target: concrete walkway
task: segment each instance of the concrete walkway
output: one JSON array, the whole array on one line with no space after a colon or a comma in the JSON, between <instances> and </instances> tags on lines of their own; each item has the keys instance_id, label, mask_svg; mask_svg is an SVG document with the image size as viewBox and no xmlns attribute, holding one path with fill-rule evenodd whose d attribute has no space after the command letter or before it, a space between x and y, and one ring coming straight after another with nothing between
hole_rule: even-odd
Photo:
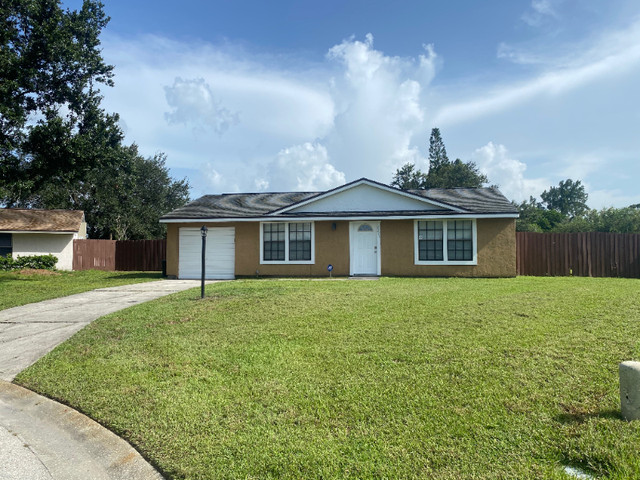
<instances>
[{"instance_id":1,"label":"concrete walkway","mask_svg":"<svg viewBox=\"0 0 640 480\"><path fill-rule=\"evenodd\" d=\"M133 305L198 286L200 281L184 280L164 280L160 281L106 288L0 311L0 480L45 479L61 480L74 479L158 479L162 478L129 444L87 417L65 406L10 383L16 375L65 340L97 318Z\"/></svg>"}]
</instances>

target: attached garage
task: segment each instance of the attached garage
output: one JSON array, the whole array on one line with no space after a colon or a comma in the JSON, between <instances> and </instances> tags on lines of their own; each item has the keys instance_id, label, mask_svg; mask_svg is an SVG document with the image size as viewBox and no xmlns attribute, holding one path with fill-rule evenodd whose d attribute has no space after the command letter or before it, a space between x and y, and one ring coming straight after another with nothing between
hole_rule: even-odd
<instances>
[{"instance_id":1,"label":"attached garage","mask_svg":"<svg viewBox=\"0 0 640 480\"><path fill-rule=\"evenodd\" d=\"M235 227L214 227L208 229L205 257L205 279L235 279ZM178 278L183 279L201 279L201 257L202 241L200 228L179 228L179 267Z\"/></svg>"}]
</instances>

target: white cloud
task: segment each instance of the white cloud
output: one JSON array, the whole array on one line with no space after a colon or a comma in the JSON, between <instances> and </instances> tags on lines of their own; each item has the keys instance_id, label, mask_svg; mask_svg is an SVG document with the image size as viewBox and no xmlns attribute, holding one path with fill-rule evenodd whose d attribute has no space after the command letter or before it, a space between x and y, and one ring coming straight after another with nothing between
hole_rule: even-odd
<instances>
[{"instance_id":1,"label":"white cloud","mask_svg":"<svg viewBox=\"0 0 640 480\"><path fill-rule=\"evenodd\" d=\"M220 101L215 99L212 89L202 78L189 80L177 77L172 87L164 86L167 104L173 109L165 114L168 124L179 124L190 125L196 130L205 130L208 126L216 133L221 135L233 125L238 123L239 119L238 112L233 112L222 106Z\"/></svg>"},{"instance_id":2,"label":"white cloud","mask_svg":"<svg viewBox=\"0 0 640 480\"><path fill-rule=\"evenodd\" d=\"M471 120L483 116L491 115L539 97L557 96L582 86L598 81L622 76L630 70L640 64L640 20L625 30L613 32L603 36L593 45L572 48L570 54L556 58L550 58L539 53L516 49L505 44L499 45L498 56L513 58L518 63L533 63L548 64L550 68L531 79L517 84L504 85L481 93L476 92L477 98L462 102L456 102L446 105L435 115L434 123L440 126Z\"/></svg>"},{"instance_id":3,"label":"white cloud","mask_svg":"<svg viewBox=\"0 0 640 480\"><path fill-rule=\"evenodd\" d=\"M614 206L618 208L632 205L640 203L640 194L629 194L619 189L599 189L592 190L590 189L591 185L585 183L585 188L588 194L588 199L587 203L590 208L600 209Z\"/></svg>"},{"instance_id":4,"label":"white cloud","mask_svg":"<svg viewBox=\"0 0 640 480\"><path fill-rule=\"evenodd\" d=\"M532 0L531 6L534 11L542 15L558 16L554 8L553 8L550 0Z\"/></svg>"},{"instance_id":5,"label":"white cloud","mask_svg":"<svg viewBox=\"0 0 640 480\"><path fill-rule=\"evenodd\" d=\"M260 192L268 190L269 186L269 182L267 179L263 178L258 178L254 180L254 184L256 189L256 191Z\"/></svg>"},{"instance_id":6,"label":"white cloud","mask_svg":"<svg viewBox=\"0 0 640 480\"><path fill-rule=\"evenodd\" d=\"M533 51L526 50L515 47L502 42L498 45L497 52L497 58L507 60L514 63L522 65L535 65L544 63L546 60L543 54Z\"/></svg>"},{"instance_id":7,"label":"white cloud","mask_svg":"<svg viewBox=\"0 0 640 480\"><path fill-rule=\"evenodd\" d=\"M330 163L327 149L322 145L315 143L305 143L281 150L274 161L268 167L266 179L262 179L256 184L262 190L269 189L275 191L291 190L300 191L318 191L330 189L345 183L345 176Z\"/></svg>"},{"instance_id":8,"label":"white cloud","mask_svg":"<svg viewBox=\"0 0 640 480\"><path fill-rule=\"evenodd\" d=\"M104 91L106 109L119 112L128 127L127 140L138 144L143 154L151 155L159 150L168 154L168 167L198 170L209 162L226 179L220 184L203 184L205 178L194 179L193 184L198 186L195 194L209 193L213 190L254 189L253 176L258 177L260 165L272 159L283 146L300 143L324 135L332 128L334 105L326 83L315 71L283 69L275 60L252 55L240 50L197 43L187 44L155 36L145 36L127 39L106 35L104 41L104 54L108 63L116 64L116 87ZM207 135L205 130L224 133L224 135ZM202 127L194 138L193 127Z\"/></svg>"},{"instance_id":9,"label":"white cloud","mask_svg":"<svg viewBox=\"0 0 640 480\"><path fill-rule=\"evenodd\" d=\"M106 60L116 65L116 88L104 90L106 109L120 113L129 142L136 142L145 156L161 151L168 155L167 165L180 177L187 174L194 189L191 195L229 191L314 190L327 188L364 176L388 183L395 169L409 161L426 171L426 139L432 126L441 127L451 157L474 159L509 198L522 199L538 194L564 178L598 181L599 191L613 191L626 181L613 177L637 172L634 161L640 148L636 134L638 114L629 107L635 97L640 71L640 22L584 44L526 47L503 44L501 57L523 65L510 65L510 72L517 71L517 82L507 75L491 85L482 74L453 85L441 80L436 88L430 82L443 65L432 45L426 45L421 55L398 57L375 48L371 34L363 40L347 39L328 49L326 57L316 60L257 55L229 45L188 44L151 36L125 39L107 36L103 43ZM618 198L624 202L624 191L635 187L626 184ZM206 126L194 136L194 127Z\"/></svg>"},{"instance_id":10,"label":"white cloud","mask_svg":"<svg viewBox=\"0 0 640 480\"><path fill-rule=\"evenodd\" d=\"M105 57L117 66L117 80L115 90L105 92L107 107L119 113L128 126L127 137L139 144L143 153L167 152L169 168L203 170L203 176L192 181L196 195L213 191L247 190L278 189L315 189L364 176L387 182L397 167L406 162L425 163L418 147L412 143L414 136L424 131L425 113L422 96L436 72L439 60L432 45L425 45L423 53L414 57L389 56L374 48L372 35L367 35L364 41L348 39L330 48L324 61L315 64L289 59L252 55L240 49L202 44L185 44L154 36L141 37L135 40L107 37L105 41ZM284 158L294 166L309 167L309 172L295 169L266 172L278 163L286 163Z\"/></svg>"},{"instance_id":11,"label":"white cloud","mask_svg":"<svg viewBox=\"0 0 640 480\"><path fill-rule=\"evenodd\" d=\"M492 184L498 184L500 190L508 199L520 202L532 196L539 199L541 193L553 186L557 186L561 180L571 179L575 181L580 180L584 186L588 196L587 204L592 208L599 209L611 206L622 207L640 202L640 193L629 194L620 188L595 188L596 183L584 180L591 174L601 177L608 167L604 158L595 154L588 154L581 156L569 156L561 162L557 163L554 168L548 169L546 176L542 177L531 177L527 175L527 164L513 157L504 145L490 142L484 146L475 150L472 156L482 173L486 174Z\"/></svg>"},{"instance_id":12,"label":"white cloud","mask_svg":"<svg viewBox=\"0 0 640 480\"><path fill-rule=\"evenodd\" d=\"M530 10L526 11L521 17L524 22L533 27L538 27L542 25L544 21L550 18L558 18L559 16L551 1L552 0L532 0Z\"/></svg>"},{"instance_id":13,"label":"white cloud","mask_svg":"<svg viewBox=\"0 0 640 480\"><path fill-rule=\"evenodd\" d=\"M203 170L203 174L207 179L210 184L216 186L220 186L224 184L224 179L222 175L215 169L211 163L207 163Z\"/></svg>"},{"instance_id":14,"label":"white cloud","mask_svg":"<svg viewBox=\"0 0 640 480\"><path fill-rule=\"evenodd\" d=\"M498 184L500 190L508 199L518 201L527 200L530 196L537 197L550 185L549 180L542 178L525 178L526 164L510 156L505 146L500 144L496 144L490 142L484 146L475 150L472 158L478 166L481 172L487 176L492 184Z\"/></svg>"},{"instance_id":15,"label":"white cloud","mask_svg":"<svg viewBox=\"0 0 640 480\"><path fill-rule=\"evenodd\" d=\"M607 160L603 155L596 154L591 152L575 155L567 155L563 160L564 165L559 171L559 173L562 177L577 180L583 179L596 172L606 166Z\"/></svg>"},{"instance_id":16,"label":"white cloud","mask_svg":"<svg viewBox=\"0 0 640 480\"><path fill-rule=\"evenodd\" d=\"M364 43L353 39L346 40L330 49L327 58L343 66L344 70L342 77L334 78L332 91L338 110L334 122L335 128L326 138L326 144L336 165L345 172L351 180L365 175L387 183L396 168L407 162L425 163L416 145L412 145L412 138L424 129L424 109L421 96L435 74L438 58L432 46L424 46L426 54L413 58L387 56L373 48L373 36L368 34Z\"/></svg>"}]
</instances>

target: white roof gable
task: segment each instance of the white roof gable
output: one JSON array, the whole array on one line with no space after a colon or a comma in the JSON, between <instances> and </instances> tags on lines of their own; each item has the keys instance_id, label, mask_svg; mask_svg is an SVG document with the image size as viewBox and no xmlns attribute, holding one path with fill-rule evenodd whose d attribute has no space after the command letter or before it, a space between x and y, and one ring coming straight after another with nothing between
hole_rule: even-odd
<instances>
[{"instance_id":1,"label":"white roof gable","mask_svg":"<svg viewBox=\"0 0 640 480\"><path fill-rule=\"evenodd\" d=\"M365 179L354 182L291 206L271 213L278 215L285 212L294 213L354 212L377 211L424 211L445 209L459 212L463 210L437 202Z\"/></svg>"}]
</instances>

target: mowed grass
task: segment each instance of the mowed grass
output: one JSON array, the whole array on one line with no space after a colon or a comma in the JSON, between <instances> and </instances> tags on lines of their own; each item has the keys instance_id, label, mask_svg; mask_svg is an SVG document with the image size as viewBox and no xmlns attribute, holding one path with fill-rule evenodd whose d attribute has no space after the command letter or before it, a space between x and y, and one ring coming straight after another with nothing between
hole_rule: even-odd
<instances>
[{"instance_id":1,"label":"mowed grass","mask_svg":"<svg viewBox=\"0 0 640 480\"><path fill-rule=\"evenodd\" d=\"M0 310L26 304L83 292L99 288L109 287L155 280L162 278L159 272L109 272L94 270L86 271L62 272L51 272L54 274L22 274L18 272L0 272Z\"/></svg>"},{"instance_id":2,"label":"mowed grass","mask_svg":"<svg viewBox=\"0 0 640 480\"><path fill-rule=\"evenodd\" d=\"M422 478L445 479L569 478L563 468L570 465L599 478L640 479L640 422L624 422L619 413L618 362L640 358L640 280L616 279L518 277L514 279L383 279L377 281L249 280L209 285L204 302L194 289L101 318L20 375L17 382L81 410L131 442L170 479L265 478Z\"/></svg>"}]
</instances>

